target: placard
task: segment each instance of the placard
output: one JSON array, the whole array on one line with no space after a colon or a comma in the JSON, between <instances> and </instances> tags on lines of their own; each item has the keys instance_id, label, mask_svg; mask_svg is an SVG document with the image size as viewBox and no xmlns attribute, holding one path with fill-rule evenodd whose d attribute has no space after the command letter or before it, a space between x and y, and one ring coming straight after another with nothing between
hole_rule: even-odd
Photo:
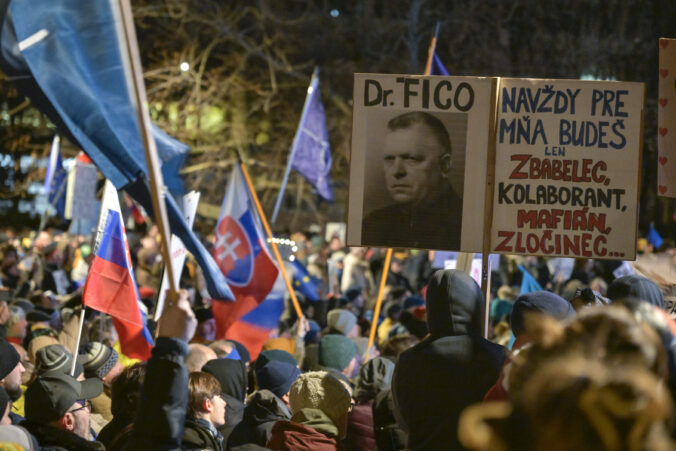
<instances>
[{"instance_id":1,"label":"placard","mask_svg":"<svg viewBox=\"0 0 676 451\"><path fill-rule=\"evenodd\" d=\"M676 40L661 38L659 42L658 111L658 127L657 131L658 149L658 163L657 168L658 180L657 187L659 195L667 197L676 197Z\"/></svg>"},{"instance_id":2,"label":"placard","mask_svg":"<svg viewBox=\"0 0 676 451\"><path fill-rule=\"evenodd\" d=\"M481 252L482 245L487 149L491 120L491 97L495 82L493 78L363 74L355 74L353 132L351 155L347 233L347 245L354 246L396 247L473 252Z\"/></svg>"},{"instance_id":3,"label":"placard","mask_svg":"<svg viewBox=\"0 0 676 451\"><path fill-rule=\"evenodd\" d=\"M66 196L65 211L65 217L68 219L96 219L98 211L97 206L96 192L98 176L96 166L92 164L77 161L69 170Z\"/></svg>"},{"instance_id":4,"label":"placard","mask_svg":"<svg viewBox=\"0 0 676 451\"><path fill-rule=\"evenodd\" d=\"M645 86L641 83L562 80L501 79L498 86L498 103L495 184L493 207L492 252L512 254L634 260L636 253L637 211L640 182L641 133Z\"/></svg>"}]
</instances>

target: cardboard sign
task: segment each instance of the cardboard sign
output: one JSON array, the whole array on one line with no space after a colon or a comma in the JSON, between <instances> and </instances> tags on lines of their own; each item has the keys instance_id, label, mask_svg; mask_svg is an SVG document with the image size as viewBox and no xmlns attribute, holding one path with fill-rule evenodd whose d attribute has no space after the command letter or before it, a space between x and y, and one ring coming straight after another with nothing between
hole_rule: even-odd
<instances>
[{"instance_id":1,"label":"cardboard sign","mask_svg":"<svg viewBox=\"0 0 676 451\"><path fill-rule=\"evenodd\" d=\"M337 237L341 243L345 243L346 231L346 224L342 222L328 222L326 225L325 234L325 238L326 242L330 242L334 237Z\"/></svg>"},{"instance_id":2,"label":"cardboard sign","mask_svg":"<svg viewBox=\"0 0 676 451\"><path fill-rule=\"evenodd\" d=\"M174 280L179 283L186 257L186 249L182 241L177 236L172 234L171 238L170 247ZM184 217L188 226L192 228L197 210L200 196L200 192L192 191L184 196L183 201L183 209ZM166 292L169 288L169 278L167 273L168 269L165 266L160 289L156 306L154 320L158 321L162 313L166 296Z\"/></svg>"},{"instance_id":3,"label":"cardboard sign","mask_svg":"<svg viewBox=\"0 0 676 451\"><path fill-rule=\"evenodd\" d=\"M347 235L347 245L355 246L399 247L471 252L481 251L482 244L487 150L491 120L492 101L495 79L474 77L453 77L365 74L355 74L353 132L351 155Z\"/></svg>"},{"instance_id":4,"label":"cardboard sign","mask_svg":"<svg viewBox=\"0 0 676 451\"><path fill-rule=\"evenodd\" d=\"M92 164L77 161L69 170L66 196L65 213L66 219L96 219L98 210L97 207L96 192L98 176L96 166Z\"/></svg>"},{"instance_id":5,"label":"cardboard sign","mask_svg":"<svg viewBox=\"0 0 676 451\"><path fill-rule=\"evenodd\" d=\"M636 234L638 205L644 87L643 83L557 80L501 79L498 86L498 114L497 118L495 182L491 247L493 252L513 254L633 260L636 254Z\"/></svg>"},{"instance_id":6,"label":"cardboard sign","mask_svg":"<svg viewBox=\"0 0 676 451\"><path fill-rule=\"evenodd\" d=\"M676 63L676 39L670 39L660 38L659 43L659 68L658 99L658 164L657 168L658 180L658 194L667 197L676 197Z\"/></svg>"}]
</instances>

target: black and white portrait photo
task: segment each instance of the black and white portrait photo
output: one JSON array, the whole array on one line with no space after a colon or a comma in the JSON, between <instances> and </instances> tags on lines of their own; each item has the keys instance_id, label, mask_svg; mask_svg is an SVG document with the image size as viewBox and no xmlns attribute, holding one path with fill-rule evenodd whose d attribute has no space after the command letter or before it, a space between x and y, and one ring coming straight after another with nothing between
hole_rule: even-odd
<instances>
[{"instance_id":1,"label":"black and white portrait photo","mask_svg":"<svg viewBox=\"0 0 676 451\"><path fill-rule=\"evenodd\" d=\"M463 113L398 112L386 110L370 111L368 122L372 135L368 141L369 151L365 167L362 231L362 241L363 245L434 249L459 249L461 240L465 147L467 115Z\"/></svg>"},{"instance_id":2,"label":"black and white portrait photo","mask_svg":"<svg viewBox=\"0 0 676 451\"><path fill-rule=\"evenodd\" d=\"M355 74L353 127L347 221L347 245L473 252L481 251L484 228L488 139L491 132L494 79L478 77L422 76L387 74Z\"/></svg>"}]
</instances>

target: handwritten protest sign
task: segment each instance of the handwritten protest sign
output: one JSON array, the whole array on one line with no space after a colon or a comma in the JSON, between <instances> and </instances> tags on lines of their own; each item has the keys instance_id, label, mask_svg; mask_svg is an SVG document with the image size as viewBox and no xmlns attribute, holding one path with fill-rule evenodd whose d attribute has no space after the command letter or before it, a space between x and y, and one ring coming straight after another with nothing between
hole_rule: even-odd
<instances>
[{"instance_id":1,"label":"handwritten protest sign","mask_svg":"<svg viewBox=\"0 0 676 451\"><path fill-rule=\"evenodd\" d=\"M351 156L347 234L347 245L414 248L477 252L482 248L487 149L493 108L492 96L496 79L475 77L453 77L365 74L355 74L353 133Z\"/></svg>"},{"instance_id":2,"label":"handwritten protest sign","mask_svg":"<svg viewBox=\"0 0 676 451\"><path fill-rule=\"evenodd\" d=\"M676 197L676 40L661 38L659 42L659 63L658 108L658 194L667 197Z\"/></svg>"},{"instance_id":3,"label":"handwritten protest sign","mask_svg":"<svg viewBox=\"0 0 676 451\"><path fill-rule=\"evenodd\" d=\"M619 259L634 259L636 254L636 232L644 87L642 83L553 80L501 79L499 86L494 200L493 207L492 248L494 252L535 255Z\"/></svg>"},{"instance_id":4,"label":"handwritten protest sign","mask_svg":"<svg viewBox=\"0 0 676 451\"><path fill-rule=\"evenodd\" d=\"M76 161L69 171L68 177L65 208L65 216L69 219L92 219L96 218L98 211L97 207L96 192L98 176L96 166L92 164Z\"/></svg>"}]
</instances>

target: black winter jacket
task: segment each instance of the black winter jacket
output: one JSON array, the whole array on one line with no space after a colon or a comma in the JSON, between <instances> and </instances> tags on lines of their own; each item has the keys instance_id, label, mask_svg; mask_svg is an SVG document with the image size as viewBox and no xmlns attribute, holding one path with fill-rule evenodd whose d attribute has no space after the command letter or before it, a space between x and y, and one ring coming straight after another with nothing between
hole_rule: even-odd
<instances>
[{"instance_id":1,"label":"black winter jacket","mask_svg":"<svg viewBox=\"0 0 676 451\"><path fill-rule=\"evenodd\" d=\"M497 380L505 355L504 348L481 338L481 327L483 319L483 296L479 287L471 277L459 270L436 271L428 285L426 304L430 337L401 354L395 368L393 386L394 401L404 428L408 429L408 448L415 450L449 450L462 449L457 438L458 419L462 410L473 403L481 402L486 392Z\"/></svg>"}]
</instances>

